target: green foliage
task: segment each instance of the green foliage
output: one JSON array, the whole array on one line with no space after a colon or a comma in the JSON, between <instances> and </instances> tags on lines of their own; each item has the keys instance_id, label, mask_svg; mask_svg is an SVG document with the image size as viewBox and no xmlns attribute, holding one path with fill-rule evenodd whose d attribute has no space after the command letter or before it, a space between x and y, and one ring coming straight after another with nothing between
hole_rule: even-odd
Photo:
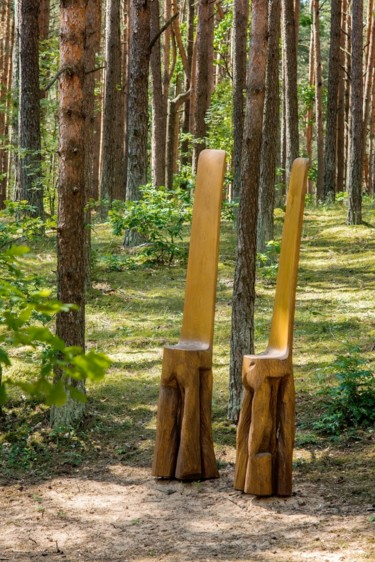
<instances>
[{"instance_id":1,"label":"green foliage","mask_svg":"<svg viewBox=\"0 0 375 562\"><path fill-rule=\"evenodd\" d=\"M277 275L278 267L278 257L280 253L281 245L280 241L271 240L267 242L265 252L257 253L257 259L258 271L263 279L270 280L275 280Z\"/></svg>"},{"instance_id":2,"label":"green foliage","mask_svg":"<svg viewBox=\"0 0 375 562\"><path fill-rule=\"evenodd\" d=\"M206 121L208 125L208 142L207 144L210 148L226 150L227 154L231 154L233 150L233 141L232 112L232 84L229 78L220 82L215 89L211 97L211 103L206 115Z\"/></svg>"},{"instance_id":3,"label":"green foliage","mask_svg":"<svg viewBox=\"0 0 375 562\"><path fill-rule=\"evenodd\" d=\"M31 237L40 233L41 225L40 219L32 218L27 215L21 219L22 212L28 213L28 205L23 202L19 204L8 204L7 209L2 213L8 220L0 225L0 269L1 273L0 286L0 403L5 403L7 395L7 387L16 386L29 395L41 398L48 404L63 405L67 398L67 389L76 400L85 400L85 396L77 391L71 383L71 379L82 380L88 378L92 380L101 380L110 363L107 357L99 353L90 352L85 355L81 348L68 346L49 329L48 325L57 313L66 312L72 309L72 305L62 303L51 297L51 290L41 287L41 281L38 277L25 274L22 258L28 253L28 247L23 245L15 245L14 242L27 236ZM31 381L9 375L2 381L1 376L12 364L12 351L17 347L23 349L25 353L30 349L35 367L35 378ZM61 373L61 379L54 383L55 372Z\"/></svg>"},{"instance_id":4,"label":"green foliage","mask_svg":"<svg viewBox=\"0 0 375 562\"><path fill-rule=\"evenodd\" d=\"M191 214L190 191L181 189L169 190L162 187L157 189L151 185L141 187L142 198L138 201L129 201L125 202L115 201L109 213L110 220L114 234L122 235L128 230L135 230L146 242L140 246L140 253L146 261L161 264L172 264L174 260L180 259L186 256L186 250L178 241L182 240L183 228L184 224L191 221Z\"/></svg>"},{"instance_id":5,"label":"green foliage","mask_svg":"<svg viewBox=\"0 0 375 562\"><path fill-rule=\"evenodd\" d=\"M329 400L320 419L314 423L314 428L326 434L338 434L343 430L349 428L368 427L373 425L375 421L375 374L366 366L366 361L359 356L357 348L353 348L352 352L338 356L331 368L333 372L336 384L332 388L321 390L326 396L328 392Z\"/></svg>"}]
</instances>

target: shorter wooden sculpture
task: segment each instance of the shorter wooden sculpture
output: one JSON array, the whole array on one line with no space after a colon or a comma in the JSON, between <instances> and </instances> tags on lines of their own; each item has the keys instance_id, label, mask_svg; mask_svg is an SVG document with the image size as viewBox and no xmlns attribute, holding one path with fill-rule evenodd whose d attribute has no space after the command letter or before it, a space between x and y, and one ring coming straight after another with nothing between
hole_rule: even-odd
<instances>
[{"instance_id":1,"label":"shorter wooden sculpture","mask_svg":"<svg viewBox=\"0 0 375 562\"><path fill-rule=\"evenodd\" d=\"M218 260L220 217L225 164L225 152L218 150L203 150L199 157L197 173L186 284L182 329L178 345L164 347L160 390L158 407L156 441L152 471L153 476L186 480L218 477L212 439L211 420L212 378L212 351Z\"/></svg>"},{"instance_id":2,"label":"shorter wooden sculpture","mask_svg":"<svg viewBox=\"0 0 375 562\"><path fill-rule=\"evenodd\" d=\"M282 239L272 322L268 346L265 352L260 355L244 355L242 375L244 392L237 432L237 451L235 481L235 488L244 492L260 496L278 495L289 496L292 491L292 459L295 428L295 399L292 360L292 351L295 299L300 243L306 187L308 160L299 157L294 162L292 167Z\"/></svg>"}]
</instances>

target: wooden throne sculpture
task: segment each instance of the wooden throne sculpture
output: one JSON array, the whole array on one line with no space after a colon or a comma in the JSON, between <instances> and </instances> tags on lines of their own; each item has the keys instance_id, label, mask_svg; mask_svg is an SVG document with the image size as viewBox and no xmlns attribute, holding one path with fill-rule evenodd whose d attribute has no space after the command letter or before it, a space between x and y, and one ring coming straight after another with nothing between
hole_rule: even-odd
<instances>
[{"instance_id":1,"label":"wooden throne sculpture","mask_svg":"<svg viewBox=\"0 0 375 562\"><path fill-rule=\"evenodd\" d=\"M306 188L308 159L298 158L293 163L290 180L282 239L272 321L268 345L265 352L257 355L245 355L243 359L242 378L244 391L237 433L235 488L246 493L262 496L276 495L289 496L292 492L292 459L295 428L295 398L292 359L292 351L295 299L299 253Z\"/></svg>"},{"instance_id":2,"label":"wooden throne sculpture","mask_svg":"<svg viewBox=\"0 0 375 562\"><path fill-rule=\"evenodd\" d=\"M211 423L212 377L212 350L218 262L219 236L222 194L225 166L225 152L218 150L203 150L200 154L198 163L186 283L185 298L181 336L177 345L165 347L163 353L162 373L158 406L156 440L152 471L153 476L186 480L214 478L218 476L213 446Z\"/></svg>"}]
</instances>

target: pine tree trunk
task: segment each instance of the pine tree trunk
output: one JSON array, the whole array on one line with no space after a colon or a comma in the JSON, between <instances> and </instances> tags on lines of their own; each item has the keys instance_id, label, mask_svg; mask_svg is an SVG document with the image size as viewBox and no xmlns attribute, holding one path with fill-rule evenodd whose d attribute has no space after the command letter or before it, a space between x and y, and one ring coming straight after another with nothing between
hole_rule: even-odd
<instances>
[{"instance_id":1,"label":"pine tree trunk","mask_svg":"<svg viewBox=\"0 0 375 562\"><path fill-rule=\"evenodd\" d=\"M12 41L11 43L12 28L10 4L10 0L6 0L3 4L1 18L2 33L0 37L1 48L0 57L0 101L5 107L5 111L0 111L0 139L2 139L2 144L5 148L0 147L0 209L4 209L4 202L7 196L8 174L8 169L9 151L5 146L7 142L9 130L9 120L8 116L9 104L10 82L10 73L12 53Z\"/></svg>"},{"instance_id":2,"label":"pine tree trunk","mask_svg":"<svg viewBox=\"0 0 375 562\"><path fill-rule=\"evenodd\" d=\"M337 123L337 170L336 191L340 192L344 191L345 171L345 49L345 33L347 2L347 0L343 0L342 3L340 31L339 79L338 94Z\"/></svg>"},{"instance_id":3,"label":"pine tree trunk","mask_svg":"<svg viewBox=\"0 0 375 562\"><path fill-rule=\"evenodd\" d=\"M276 162L278 146L274 139L278 139L279 127L279 53L280 19L281 7L280 0L273 0L269 4L268 29L268 43L266 77L266 86L264 116L260 171L259 204L257 227L257 248L261 253L265 250L267 242L273 239L273 217L275 196Z\"/></svg>"},{"instance_id":4,"label":"pine tree trunk","mask_svg":"<svg viewBox=\"0 0 375 562\"><path fill-rule=\"evenodd\" d=\"M331 5L331 24L330 39L329 62L328 87L326 118L326 132L324 156L323 201L333 201L335 197L336 187L335 182L336 178L337 136L338 100L339 79L340 65L340 37L341 15L341 0L332 0Z\"/></svg>"},{"instance_id":5,"label":"pine tree trunk","mask_svg":"<svg viewBox=\"0 0 375 562\"><path fill-rule=\"evenodd\" d=\"M138 200L140 195L139 187L147 183L147 147L148 125L148 84L150 29L150 4L148 0L134 0L131 4L130 13L131 27L128 89L129 93L128 102L128 167L126 196L127 200Z\"/></svg>"},{"instance_id":6,"label":"pine tree trunk","mask_svg":"<svg viewBox=\"0 0 375 562\"><path fill-rule=\"evenodd\" d=\"M234 5L234 10L233 33L232 39L233 43L232 47L233 59L233 127L234 131L233 142L233 194L235 199L238 199L240 194L242 146L244 117L244 109L246 86L246 55L247 33L249 10L249 5L248 0L235 0Z\"/></svg>"},{"instance_id":7,"label":"pine tree trunk","mask_svg":"<svg viewBox=\"0 0 375 562\"><path fill-rule=\"evenodd\" d=\"M366 66L366 71L364 93L363 122L363 145L365 181L367 189L369 185L367 149L367 136L370 110L372 86L374 78L375 50L375 20L372 9L372 1L369 2L368 19L367 21L368 25L368 38L369 42L368 47L368 52Z\"/></svg>"},{"instance_id":8,"label":"pine tree trunk","mask_svg":"<svg viewBox=\"0 0 375 562\"><path fill-rule=\"evenodd\" d=\"M86 200L93 198L94 156L95 105L95 86L97 73L93 72L96 62L96 56L99 51L100 43L101 5L100 0L88 0L87 4L86 19L85 68L84 95L85 111L85 184ZM87 288L91 287L91 214L89 209L85 213L85 229L84 233L85 241L85 263L86 285Z\"/></svg>"},{"instance_id":9,"label":"pine tree trunk","mask_svg":"<svg viewBox=\"0 0 375 562\"><path fill-rule=\"evenodd\" d=\"M322 82L321 56L320 37L320 9L319 0L313 0L313 17L314 39L315 83L315 101L316 133L317 155L318 167L316 187L316 198L318 202L322 200L323 192L323 166L324 162L323 129L323 119Z\"/></svg>"},{"instance_id":10,"label":"pine tree trunk","mask_svg":"<svg viewBox=\"0 0 375 562\"><path fill-rule=\"evenodd\" d=\"M349 225L362 224L362 180L363 158L363 81L362 77L363 71L362 61L363 55L363 0L356 0L352 2L352 47L351 100L351 126L350 153L348 191L349 196L348 203L348 212L347 221Z\"/></svg>"},{"instance_id":11,"label":"pine tree trunk","mask_svg":"<svg viewBox=\"0 0 375 562\"><path fill-rule=\"evenodd\" d=\"M193 115L194 128L193 128L195 140L193 155L193 167L195 171L200 152L205 148L205 138L207 131L207 127L205 119L207 110L210 102L210 66L212 62L210 55L210 42L212 39L213 17L213 4L208 0L200 0L198 8L197 50L196 85L196 95L194 100Z\"/></svg>"},{"instance_id":12,"label":"pine tree trunk","mask_svg":"<svg viewBox=\"0 0 375 562\"><path fill-rule=\"evenodd\" d=\"M105 78L103 135L102 154L102 165L100 187L100 198L110 204L115 198L124 199L124 189L122 157L119 162L119 145L123 147L123 135L118 130L118 121L123 126L120 109L122 100L121 81L121 54L120 31L120 3L116 0L108 0L106 11L106 69ZM103 211L104 217L107 210L104 206Z\"/></svg>"},{"instance_id":13,"label":"pine tree trunk","mask_svg":"<svg viewBox=\"0 0 375 562\"><path fill-rule=\"evenodd\" d=\"M151 52L150 61L152 85L152 133L151 162L152 180L154 185L159 186L165 185L166 149L167 109L167 98L163 93L160 37L153 46ZM151 3L151 40L159 33L160 29L159 18L159 0L154 0Z\"/></svg>"},{"instance_id":14,"label":"pine tree trunk","mask_svg":"<svg viewBox=\"0 0 375 562\"><path fill-rule=\"evenodd\" d=\"M296 38L296 32L294 8L294 0L282 0L282 31L283 51L285 74L285 123L286 145L286 159L285 163L286 173L286 185L288 185L288 180L292 164L295 158L299 156L298 116L297 77L297 61Z\"/></svg>"},{"instance_id":15,"label":"pine tree trunk","mask_svg":"<svg viewBox=\"0 0 375 562\"><path fill-rule=\"evenodd\" d=\"M191 91L191 84L192 68L194 45L194 28L195 8L195 4L194 0L188 0L187 5L187 44L186 48L187 64L187 71L185 79L185 91ZM192 93L184 105L184 113L182 127L182 132L187 135L190 131L190 113ZM186 139L181 142L181 163L185 165L190 161L191 163L191 154L189 154L189 141Z\"/></svg>"},{"instance_id":16,"label":"pine tree trunk","mask_svg":"<svg viewBox=\"0 0 375 562\"><path fill-rule=\"evenodd\" d=\"M254 311L255 289L256 235L260 165L260 156L262 136L268 30L268 0L253 0L250 39L250 54L248 72L248 90L245 113L241 177L240 201L238 215L238 227L237 258L234 277L232 319L230 370L228 414L229 419L238 422L242 391L242 358L245 353L252 353L254 348Z\"/></svg>"},{"instance_id":17,"label":"pine tree trunk","mask_svg":"<svg viewBox=\"0 0 375 562\"><path fill-rule=\"evenodd\" d=\"M311 100L308 107L306 117L306 153L311 163L312 161L312 148L313 126L313 104ZM315 63L314 58L314 33L313 26L311 26L310 38L309 57L309 86L313 87L315 83L314 72ZM307 183L307 192L312 195L313 192L313 183L311 178L308 178ZM311 3L311 12L312 10L312 1Z\"/></svg>"},{"instance_id":18,"label":"pine tree trunk","mask_svg":"<svg viewBox=\"0 0 375 562\"><path fill-rule=\"evenodd\" d=\"M20 169L21 197L34 207L33 215L43 217L43 187L41 173L41 147L40 114L39 62L39 0L20 0L20 33L19 37L20 43L20 80L19 103L19 144L21 152L20 161Z\"/></svg>"},{"instance_id":19,"label":"pine tree trunk","mask_svg":"<svg viewBox=\"0 0 375 562\"><path fill-rule=\"evenodd\" d=\"M57 239L58 276L57 283L59 300L77 305L79 309L57 314L56 333L68 345L85 347L85 302L84 297L85 279L84 256L84 218L85 196L85 102L84 97L86 0L77 0L73 3L67 0L62 0L60 6L60 68L66 70L60 75L59 88L60 118L59 143L59 193ZM63 427L76 426L82 418L85 409L84 404L77 402L70 397L64 406L51 408L51 424L55 427ZM83 389L83 382L76 385Z\"/></svg>"}]
</instances>

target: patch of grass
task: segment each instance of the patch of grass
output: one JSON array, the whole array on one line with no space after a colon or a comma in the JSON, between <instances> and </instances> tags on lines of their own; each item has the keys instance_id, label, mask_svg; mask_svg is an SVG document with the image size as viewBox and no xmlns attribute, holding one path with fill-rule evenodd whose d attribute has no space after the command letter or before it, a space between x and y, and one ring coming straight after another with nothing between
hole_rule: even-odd
<instances>
[{"instance_id":1,"label":"patch of grass","mask_svg":"<svg viewBox=\"0 0 375 562\"><path fill-rule=\"evenodd\" d=\"M115 464L150 467L155 433L155 418L161 367L162 349L165 344L177 342L181 326L186 267L183 263L168 267L155 266L128 269L120 239L112 235L107 224L94 225L92 240L95 254L94 281L87 298L87 346L112 356L113 366L105 380L88 388L88 415L82 427L73 434L52 432L49 427L47 410L15 394L4 410L0 440L0 468L3 478L45 478L58 473L89 470L98 461L103 471ZM352 501L369 501L374 489L374 433L370 429L343 430L338 436L322 435L315 428L324 411L323 393L335 385L334 377L327 374L327 368L355 342L362 359L371 360L375 342L373 311L375 307L375 246L373 204L367 201L364 216L368 224L357 227L346 227L346 209L342 206L308 207L305 213L297 294L294 347L294 369L297 402L296 471L306 479L315 482L322 478ZM231 314L231 299L235 258L235 230L229 221L222 223L215 329L214 358L213 430L219 466L225 466L234 460L235 442L235 427L226 420ZM256 287L256 352L264 351L271 320L275 284L260 272ZM34 244L28 263L30 270L40 272L51 284L55 277L55 256L52 236ZM27 376L28 368L21 352L14 367ZM280 240L282 221L278 219L275 224L275 241ZM188 241L188 229L184 230L184 242ZM102 256L111 256L110 265Z\"/></svg>"}]
</instances>

